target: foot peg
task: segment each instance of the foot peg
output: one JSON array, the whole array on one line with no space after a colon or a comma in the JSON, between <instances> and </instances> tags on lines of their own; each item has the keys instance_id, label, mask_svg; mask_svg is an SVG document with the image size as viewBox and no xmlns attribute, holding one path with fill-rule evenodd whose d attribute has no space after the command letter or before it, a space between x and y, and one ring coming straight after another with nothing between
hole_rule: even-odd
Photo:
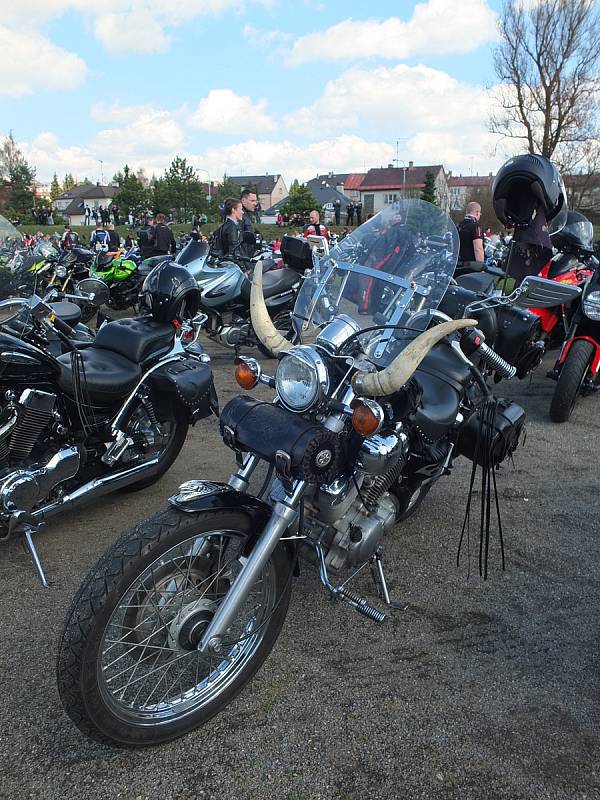
<instances>
[{"instance_id":1,"label":"foot peg","mask_svg":"<svg viewBox=\"0 0 600 800\"><path fill-rule=\"evenodd\" d=\"M342 599L350 605L360 614L365 616L373 621L380 623L384 622L386 618L386 614L369 605L366 599L359 595L351 591L340 589L334 595Z\"/></svg>"},{"instance_id":2,"label":"foot peg","mask_svg":"<svg viewBox=\"0 0 600 800\"><path fill-rule=\"evenodd\" d=\"M101 458L102 462L109 466L113 466L121 457L127 448L133 444L133 440L123 432L119 430L116 435L115 440L108 448L105 454Z\"/></svg>"}]
</instances>

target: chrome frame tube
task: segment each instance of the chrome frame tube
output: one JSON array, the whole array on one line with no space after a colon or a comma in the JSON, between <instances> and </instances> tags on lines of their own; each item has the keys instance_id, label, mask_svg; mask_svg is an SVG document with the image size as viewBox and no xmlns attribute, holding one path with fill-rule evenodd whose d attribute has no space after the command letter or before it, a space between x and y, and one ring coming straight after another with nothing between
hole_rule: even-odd
<instances>
[{"instance_id":1,"label":"chrome frame tube","mask_svg":"<svg viewBox=\"0 0 600 800\"><path fill-rule=\"evenodd\" d=\"M253 453L248 453L242 466L236 472L231 474L227 482L229 486L238 491L245 492L249 486L249 479L252 474L260 462L259 456Z\"/></svg>"},{"instance_id":2,"label":"chrome frame tube","mask_svg":"<svg viewBox=\"0 0 600 800\"><path fill-rule=\"evenodd\" d=\"M272 514L251 553L207 628L198 646L198 650L203 653L211 650L218 653L221 647L221 639L233 622L235 616L245 600L283 534L295 520L298 514L298 507L307 487L306 481L296 481L291 496L274 504Z\"/></svg>"}]
</instances>

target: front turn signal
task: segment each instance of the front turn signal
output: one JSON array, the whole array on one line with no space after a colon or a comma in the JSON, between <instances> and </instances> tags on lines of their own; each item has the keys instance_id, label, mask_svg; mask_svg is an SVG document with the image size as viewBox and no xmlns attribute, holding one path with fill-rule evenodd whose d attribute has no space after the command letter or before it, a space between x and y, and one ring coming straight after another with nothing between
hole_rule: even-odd
<instances>
[{"instance_id":1,"label":"front turn signal","mask_svg":"<svg viewBox=\"0 0 600 800\"><path fill-rule=\"evenodd\" d=\"M236 381L241 388L248 390L254 388L259 381L261 373L261 368L256 359L241 357L236 360L235 377Z\"/></svg>"},{"instance_id":2,"label":"front turn signal","mask_svg":"<svg viewBox=\"0 0 600 800\"><path fill-rule=\"evenodd\" d=\"M364 437L369 437L375 434L382 426L384 419L384 412L381 406L373 400L360 398L355 402L351 419L354 430L360 435Z\"/></svg>"}]
</instances>

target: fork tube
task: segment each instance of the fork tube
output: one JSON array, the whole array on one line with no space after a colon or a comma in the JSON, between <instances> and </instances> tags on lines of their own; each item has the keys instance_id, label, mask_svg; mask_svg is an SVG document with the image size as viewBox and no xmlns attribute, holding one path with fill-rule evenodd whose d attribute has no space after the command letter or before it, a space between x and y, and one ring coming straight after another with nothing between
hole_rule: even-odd
<instances>
[{"instance_id":1,"label":"fork tube","mask_svg":"<svg viewBox=\"0 0 600 800\"><path fill-rule=\"evenodd\" d=\"M221 639L233 622L236 615L249 594L282 535L295 520L298 514L298 507L307 485L305 481L296 481L291 496L275 502L270 519L261 534L251 553L207 628L198 646L198 650L203 653L209 650L218 653L221 648Z\"/></svg>"}]
</instances>

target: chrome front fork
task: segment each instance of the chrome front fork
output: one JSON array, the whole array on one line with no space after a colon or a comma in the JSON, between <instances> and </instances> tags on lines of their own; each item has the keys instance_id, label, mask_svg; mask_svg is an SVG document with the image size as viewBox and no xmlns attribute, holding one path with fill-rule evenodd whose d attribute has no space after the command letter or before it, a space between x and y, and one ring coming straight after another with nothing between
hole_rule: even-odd
<instances>
[{"instance_id":1,"label":"chrome front fork","mask_svg":"<svg viewBox=\"0 0 600 800\"><path fill-rule=\"evenodd\" d=\"M249 556L211 621L198 645L198 650L203 653L212 652L217 654L221 651L223 638L249 594L282 536L298 517L300 503L308 485L305 481L295 481L292 485L290 493L283 497L275 500L270 518L258 539ZM247 486L249 476L259 459L254 456L250 456L229 483L239 490L236 480ZM250 464L253 459L257 460Z\"/></svg>"}]
</instances>

